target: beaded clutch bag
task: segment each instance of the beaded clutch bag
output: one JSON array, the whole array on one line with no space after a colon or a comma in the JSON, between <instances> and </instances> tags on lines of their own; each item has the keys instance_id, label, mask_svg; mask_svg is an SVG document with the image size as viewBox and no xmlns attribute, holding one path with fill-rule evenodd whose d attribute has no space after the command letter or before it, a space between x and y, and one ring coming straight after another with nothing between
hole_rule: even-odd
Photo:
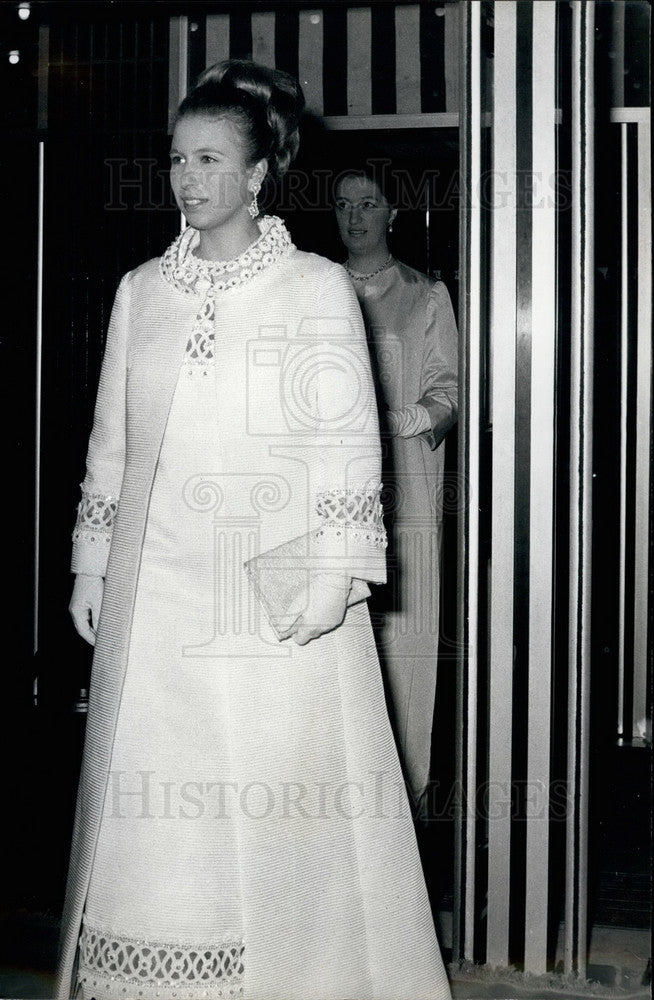
<instances>
[{"instance_id":1,"label":"beaded clutch bag","mask_svg":"<svg viewBox=\"0 0 654 1000\"><path fill-rule=\"evenodd\" d=\"M342 573L342 567L331 565L316 550L317 532L309 532L249 560L244 565L249 582L261 605L277 637L281 641L292 634L294 624L307 607L309 588L312 573L330 571ZM347 601L348 606L359 602L371 595L365 580L353 578Z\"/></svg>"}]
</instances>

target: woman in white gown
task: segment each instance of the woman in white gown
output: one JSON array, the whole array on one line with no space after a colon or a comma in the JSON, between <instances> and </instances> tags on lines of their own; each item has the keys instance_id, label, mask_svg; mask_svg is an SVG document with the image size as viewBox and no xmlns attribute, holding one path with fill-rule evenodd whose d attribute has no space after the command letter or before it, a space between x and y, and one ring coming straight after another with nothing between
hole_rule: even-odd
<instances>
[{"instance_id":1,"label":"woman in white gown","mask_svg":"<svg viewBox=\"0 0 654 1000\"><path fill-rule=\"evenodd\" d=\"M365 598L385 578L377 422L363 325L356 299L341 266L296 249L280 219L258 215L257 194L266 177L280 177L297 150L302 93L290 76L233 60L208 69L180 107L171 149L171 184L189 226L161 257L143 264L121 280L110 324L74 539L72 614L79 632L95 645L87 732L62 933L58 996L92 998L247 998L251 1000L425 1000L449 996L389 723Z\"/></svg>"}]
</instances>

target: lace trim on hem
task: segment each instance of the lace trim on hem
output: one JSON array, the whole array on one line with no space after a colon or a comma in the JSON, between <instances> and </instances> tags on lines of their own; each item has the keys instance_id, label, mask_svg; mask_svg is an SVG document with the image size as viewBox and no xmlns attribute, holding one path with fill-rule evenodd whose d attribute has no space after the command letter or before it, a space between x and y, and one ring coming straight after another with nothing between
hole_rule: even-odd
<instances>
[{"instance_id":1,"label":"lace trim on hem","mask_svg":"<svg viewBox=\"0 0 654 1000\"><path fill-rule=\"evenodd\" d=\"M326 530L333 532L338 536L344 533L351 539L385 549L387 545L386 532L383 523L383 511L380 498L383 484L371 481L363 486L325 491L316 496L316 511L324 519L324 523L316 532L317 537L323 535Z\"/></svg>"},{"instance_id":2,"label":"lace trim on hem","mask_svg":"<svg viewBox=\"0 0 654 1000\"><path fill-rule=\"evenodd\" d=\"M84 1000L146 1000L212 1000L240 1000L243 996L243 984L236 982L230 985L219 986L215 984L184 984L178 988L171 989L169 984L151 984L118 978L96 973L89 975L83 974L81 970L77 977Z\"/></svg>"},{"instance_id":3,"label":"lace trim on hem","mask_svg":"<svg viewBox=\"0 0 654 1000\"><path fill-rule=\"evenodd\" d=\"M137 998L176 997L185 1000L190 992L195 997L240 997L242 993L244 943L238 938L229 938L219 943L184 944L138 939L91 927L84 919L79 944L79 964L78 979L90 997L94 987L99 987L97 997L123 997L129 1000Z\"/></svg>"},{"instance_id":4,"label":"lace trim on hem","mask_svg":"<svg viewBox=\"0 0 654 1000\"><path fill-rule=\"evenodd\" d=\"M110 542L118 506L118 499L113 496L87 492L82 486L82 498L77 508L77 517L73 532L73 542L84 541L92 542L101 541Z\"/></svg>"}]
</instances>

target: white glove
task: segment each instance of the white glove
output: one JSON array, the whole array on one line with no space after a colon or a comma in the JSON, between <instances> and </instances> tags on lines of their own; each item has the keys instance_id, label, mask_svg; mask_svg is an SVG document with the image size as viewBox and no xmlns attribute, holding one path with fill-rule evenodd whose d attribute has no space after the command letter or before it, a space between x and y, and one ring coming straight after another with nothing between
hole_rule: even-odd
<instances>
[{"instance_id":1,"label":"white glove","mask_svg":"<svg viewBox=\"0 0 654 1000\"><path fill-rule=\"evenodd\" d=\"M103 598L104 584L104 577L81 574L77 574L75 580L74 587L69 606L69 611L72 617L77 632L91 645L95 645L97 628Z\"/></svg>"},{"instance_id":2,"label":"white glove","mask_svg":"<svg viewBox=\"0 0 654 1000\"><path fill-rule=\"evenodd\" d=\"M431 423L428 411L419 403L407 405L399 410L388 410L385 415L388 430L391 435L406 438L414 437L421 433L431 430Z\"/></svg>"},{"instance_id":3,"label":"white glove","mask_svg":"<svg viewBox=\"0 0 654 1000\"><path fill-rule=\"evenodd\" d=\"M289 633L298 645L303 645L340 625L344 618L347 607L347 600L351 585L350 578L340 573L314 573L311 579L308 602L304 611L298 618Z\"/></svg>"}]
</instances>

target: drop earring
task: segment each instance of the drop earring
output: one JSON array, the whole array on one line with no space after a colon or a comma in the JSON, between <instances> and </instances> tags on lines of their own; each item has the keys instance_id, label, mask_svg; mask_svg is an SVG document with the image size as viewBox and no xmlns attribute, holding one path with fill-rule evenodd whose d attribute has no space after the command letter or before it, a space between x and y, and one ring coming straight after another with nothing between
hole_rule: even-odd
<instances>
[{"instance_id":1,"label":"drop earring","mask_svg":"<svg viewBox=\"0 0 654 1000\"><path fill-rule=\"evenodd\" d=\"M257 198L257 196L260 190L260 184L255 184L251 191L252 195L252 201L248 207L248 211L251 217L254 219L259 215L259 208Z\"/></svg>"},{"instance_id":2,"label":"drop earring","mask_svg":"<svg viewBox=\"0 0 654 1000\"><path fill-rule=\"evenodd\" d=\"M393 230L393 223L391 220L388 225L388 231L390 234Z\"/></svg>"}]
</instances>

